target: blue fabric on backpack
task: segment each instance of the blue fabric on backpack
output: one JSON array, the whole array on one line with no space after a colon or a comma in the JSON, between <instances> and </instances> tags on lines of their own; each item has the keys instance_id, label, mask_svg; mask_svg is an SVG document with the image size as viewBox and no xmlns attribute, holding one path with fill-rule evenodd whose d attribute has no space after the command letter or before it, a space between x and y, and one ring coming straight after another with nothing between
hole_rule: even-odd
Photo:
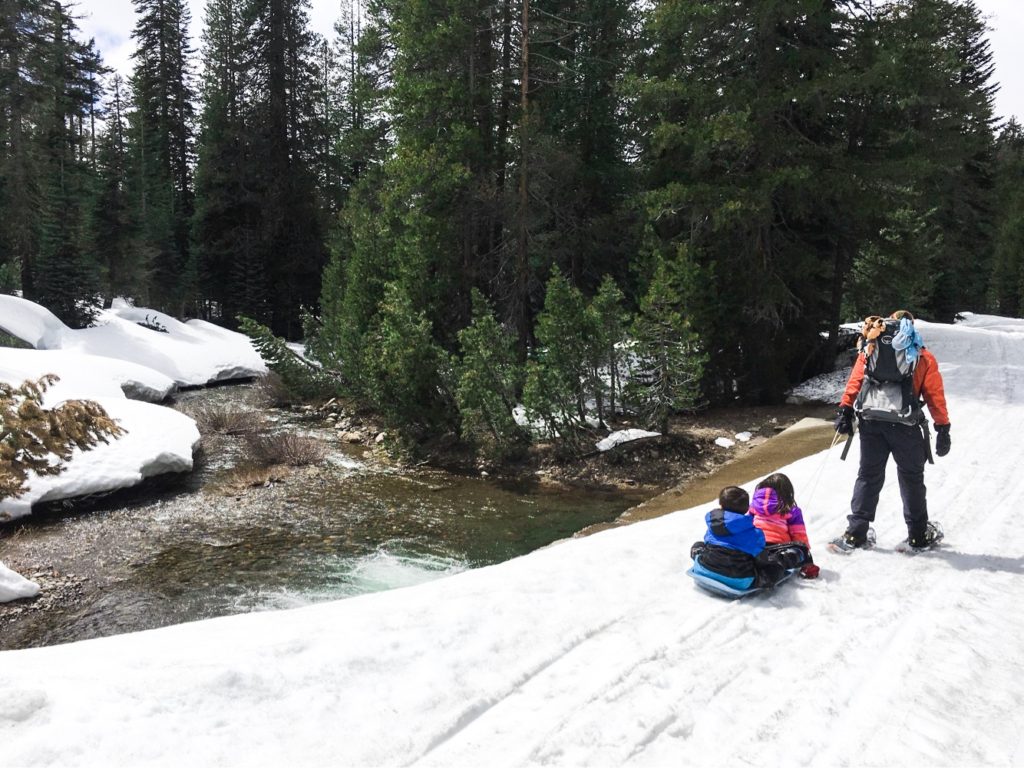
<instances>
[{"instance_id":1,"label":"blue fabric on backpack","mask_svg":"<svg viewBox=\"0 0 1024 768\"><path fill-rule=\"evenodd\" d=\"M705 543L716 545L741 551L756 557L765 547L766 541L763 532L754 525L754 518L750 515L733 512L726 510L724 514L724 523L730 535L726 536L718 536L711 530L711 512L707 513L705 520L708 528L704 538Z\"/></svg>"},{"instance_id":2,"label":"blue fabric on backpack","mask_svg":"<svg viewBox=\"0 0 1024 768\"><path fill-rule=\"evenodd\" d=\"M906 350L906 360L912 364L916 362L919 356L920 351L924 346L923 340L913 323L909 318L905 317L900 320L899 331L893 336L892 345L895 350Z\"/></svg>"}]
</instances>

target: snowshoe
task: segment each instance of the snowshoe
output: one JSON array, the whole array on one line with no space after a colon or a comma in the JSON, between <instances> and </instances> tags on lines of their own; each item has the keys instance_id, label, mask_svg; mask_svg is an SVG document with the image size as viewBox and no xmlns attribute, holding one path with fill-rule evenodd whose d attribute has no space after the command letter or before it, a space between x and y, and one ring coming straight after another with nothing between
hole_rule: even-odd
<instances>
[{"instance_id":1,"label":"snowshoe","mask_svg":"<svg viewBox=\"0 0 1024 768\"><path fill-rule=\"evenodd\" d=\"M832 552L838 554L848 555L857 549L869 549L875 546L876 538L873 528L869 527L864 539L859 539L848 532L834 539L827 544L827 548Z\"/></svg>"},{"instance_id":2,"label":"snowshoe","mask_svg":"<svg viewBox=\"0 0 1024 768\"><path fill-rule=\"evenodd\" d=\"M914 554L927 551L937 547L944 537L944 533L940 525L936 522L928 521L924 535L920 539L912 542L907 538L896 547L897 551L910 554Z\"/></svg>"}]
</instances>

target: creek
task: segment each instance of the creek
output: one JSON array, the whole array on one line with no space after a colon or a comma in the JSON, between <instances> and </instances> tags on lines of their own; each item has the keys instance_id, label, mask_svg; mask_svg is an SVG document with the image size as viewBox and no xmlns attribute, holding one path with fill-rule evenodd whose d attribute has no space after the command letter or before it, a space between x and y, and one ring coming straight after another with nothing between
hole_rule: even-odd
<instances>
[{"instance_id":1,"label":"creek","mask_svg":"<svg viewBox=\"0 0 1024 768\"><path fill-rule=\"evenodd\" d=\"M226 490L225 481L245 459L238 440L212 439L193 473L149 482L144 487L98 500L53 505L0 528L0 560L41 584L45 596L34 603L0 604L0 650L49 645L250 611L288 608L409 585L514 558L569 536L588 526L611 520L643 499L634 494L554 490L535 484L508 485L480 477L465 477L433 470L398 470L377 460L362 447L342 444L334 430L287 412L273 411L278 428L310 433L330 446L326 460L316 469L297 471L267 486L243 491ZM178 393L174 407L255 408L253 387L236 385Z\"/></svg>"}]
</instances>

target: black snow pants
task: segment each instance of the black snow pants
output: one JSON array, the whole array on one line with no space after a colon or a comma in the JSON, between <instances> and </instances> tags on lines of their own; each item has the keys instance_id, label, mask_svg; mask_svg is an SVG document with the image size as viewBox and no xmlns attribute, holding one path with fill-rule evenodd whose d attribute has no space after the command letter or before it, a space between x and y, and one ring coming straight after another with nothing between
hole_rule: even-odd
<instances>
[{"instance_id":1,"label":"black snow pants","mask_svg":"<svg viewBox=\"0 0 1024 768\"><path fill-rule=\"evenodd\" d=\"M860 448L860 465L852 496L848 532L860 539L866 535L869 524L874 521L880 493L884 484L886 467L890 454L895 459L905 519L910 539L923 536L928 520L924 474L927 451L924 435L920 427L879 421L861 420L859 428Z\"/></svg>"}]
</instances>

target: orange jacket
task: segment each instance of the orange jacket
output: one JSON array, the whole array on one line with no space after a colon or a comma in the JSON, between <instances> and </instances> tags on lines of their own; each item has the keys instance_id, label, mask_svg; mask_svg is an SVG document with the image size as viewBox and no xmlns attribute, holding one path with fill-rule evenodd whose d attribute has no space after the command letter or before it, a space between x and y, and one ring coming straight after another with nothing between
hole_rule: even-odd
<instances>
[{"instance_id":1,"label":"orange jacket","mask_svg":"<svg viewBox=\"0 0 1024 768\"><path fill-rule=\"evenodd\" d=\"M919 358L915 368L913 380L913 390L915 395L923 399L927 406L935 425L945 425L950 423L945 400L944 387L937 360L927 349L921 349ZM852 407L862 387L865 374L866 357L862 354L858 354L846 386L840 405Z\"/></svg>"}]
</instances>

